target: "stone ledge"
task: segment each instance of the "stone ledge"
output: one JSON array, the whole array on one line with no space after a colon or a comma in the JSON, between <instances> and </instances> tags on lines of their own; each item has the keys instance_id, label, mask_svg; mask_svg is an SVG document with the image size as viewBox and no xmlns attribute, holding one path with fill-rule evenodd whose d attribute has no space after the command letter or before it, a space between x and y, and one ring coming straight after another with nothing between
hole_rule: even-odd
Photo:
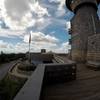
<instances>
[{"instance_id":1,"label":"stone ledge","mask_svg":"<svg viewBox=\"0 0 100 100\"><path fill-rule=\"evenodd\" d=\"M73 80L77 79L76 78L76 63L71 63L73 64L69 63L65 63L63 64L49 64L44 66L46 66L45 71L44 82L46 85L51 84L53 84L65 82Z\"/></svg>"},{"instance_id":2,"label":"stone ledge","mask_svg":"<svg viewBox=\"0 0 100 100\"><path fill-rule=\"evenodd\" d=\"M93 61L89 61L86 63L87 67L88 67L94 70L100 70L100 62Z\"/></svg>"},{"instance_id":3,"label":"stone ledge","mask_svg":"<svg viewBox=\"0 0 100 100\"><path fill-rule=\"evenodd\" d=\"M41 92L43 81L44 74L45 68L45 66L41 65L39 65L36 69L32 75L24 85L20 91L19 92L14 99L15 100L39 100Z\"/></svg>"}]
</instances>

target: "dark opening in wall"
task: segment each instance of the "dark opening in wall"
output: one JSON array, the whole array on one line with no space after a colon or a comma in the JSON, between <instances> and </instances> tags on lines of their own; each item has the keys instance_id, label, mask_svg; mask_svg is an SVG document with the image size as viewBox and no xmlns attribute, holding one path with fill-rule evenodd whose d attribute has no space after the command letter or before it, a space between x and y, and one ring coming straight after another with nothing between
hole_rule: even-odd
<instances>
[{"instance_id":1,"label":"dark opening in wall","mask_svg":"<svg viewBox=\"0 0 100 100\"><path fill-rule=\"evenodd\" d=\"M49 63L54 63L51 61L43 61L44 64Z\"/></svg>"}]
</instances>

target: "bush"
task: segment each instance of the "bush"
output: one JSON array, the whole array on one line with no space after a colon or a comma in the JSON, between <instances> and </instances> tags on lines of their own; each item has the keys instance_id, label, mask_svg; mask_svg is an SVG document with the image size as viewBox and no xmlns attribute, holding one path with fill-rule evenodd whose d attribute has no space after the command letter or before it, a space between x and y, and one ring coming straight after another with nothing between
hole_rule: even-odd
<instances>
[{"instance_id":1,"label":"bush","mask_svg":"<svg viewBox=\"0 0 100 100\"><path fill-rule=\"evenodd\" d=\"M18 54L10 53L12 54L4 54L3 51L0 55L0 63L3 63L11 61L16 60L20 58L22 58L24 61L25 57L25 54L20 53Z\"/></svg>"}]
</instances>

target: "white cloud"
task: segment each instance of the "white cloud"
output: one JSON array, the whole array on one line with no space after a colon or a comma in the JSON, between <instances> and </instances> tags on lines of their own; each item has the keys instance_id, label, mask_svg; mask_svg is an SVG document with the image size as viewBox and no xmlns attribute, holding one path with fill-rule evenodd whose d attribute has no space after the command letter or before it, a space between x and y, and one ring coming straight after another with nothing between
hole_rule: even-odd
<instances>
[{"instance_id":1,"label":"white cloud","mask_svg":"<svg viewBox=\"0 0 100 100\"><path fill-rule=\"evenodd\" d=\"M60 17L64 16L65 12L66 13L65 9L58 9L55 14L57 16L55 17Z\"/></svg>"},{"instance_id":2,"label":"white cloud","mask_svg":"<svg viewBox=\"0 0 100 100\"><path fill-rule=\"evenodd\" d=\"M71 45L69 45L69 42L64 42L63 44L62 42L62 47L66 50L71 49Z\"/></svg>"},{"instance_id":3,"label":"white cloud","mask_svg":"<svg viewBox=\"0 0 100 100\"><path fill-rule=\"evenodd\" d=\"M30 4L30 7L33 12L37 15L37 17L50 16L48 12L47 8L45 8L41 6L40 5L38 1L36 3L32 4Z\"/></svg>"},{"instance_id":4,"label":"white cloud","mask_svg":"<svg viewBox=\"0 0 100 100\"><path fill-rule=\"evenodd\" d=\"M0 29L0 36L5 37L14 37L18 36L20 39L25 33L25 31L23 30L14 30L4 29Z\"/></svg>"},{"instance_id":5,"label":"white cloud","mask_svg":"<svg viewBox=\"0 0 100 100\"><path fill-rule=\"evenodd\" d=\"M70 47L68 43L69 42L60 43L60 40L57 38L53 36L49 35L45 35L44 33L40 32L32 32L31 35L31 52L40 52L40 50L44 48L45 49L48 51L52 51L58 53L65 53L69 51L67 50L71 48ZM0 40L0 51L7 52L7 53L14 52L18 53L19 52L24 52L24 53L28 51L29 49L29 34L28 34L24 36L23 41L24 42L20 42L14 45L11 43L4 42L3 40Z\"/></svg>"},{"instance_id":6,"label":"white cloud","mask_svg":"<svg viewBox=\"0 0 100 100\"><path fill-rule=\"evenodd\" d=\"M62 43L61 45L57 44L50 43L46 42L32 42L30 48L31 46L31 52L40 52L42 48L43 49L46 49L48 51L52 51L56 53L68 53L68 50L71 48L69 44L67 43L69 42ZM18 52L27 52L29 49L29 44L27 43L18 43L15 47L15 51Z\"/></svg>"},{"instance_id":7,"label":"white cloud","mask_svg":"<svg viewBox=\"0 0 100 100\"><path fill-rule=\"evenodd\" d=\"M31 38L32 42L40 42L38 43L42 42L45 43L43 42L50 43L58 43L59 41L56 37L48 35L43 34L45 33L39 32L32 32L31 34ZM24 42L28 42L29 40L29 35L25 35L24 38Z\"/></svg>"},{"instance_id":8,"label":"white cloud","mask_svg":"<svg viewBox=\"0 0 100 100\"><path fill-rule=\"evenodd\" d=\"M71 27L71 25L70 21L67 21L66 24L66 28L67 32Z\"/></svg>"},{"instance_id":9,"label":"white cloud","mask_svg":"<svg viewBox=\"0 0 100 100\"><path fill-rule=\"evenodd\" d=\"M71 48L71 45L70 47L69 42L64 42L59 46L58 46L52 50L55 51L57 53L68 53Z\"/></svg>"},{"instance_id":10,"label":"white cloud","mask_svg":"<svg viewBox=\"0 0 100 100\"><path fill-rule=\"evenodd\" d=\"M0 13L1 13L0 15L6 24L6 25L10 27L10 29L17 30L27 29L27 27L34 26L36 22L37 17L41 18L42 17L46 16L50 16L47 10L48 9L41 6L40 5L38 1L36 3L35 0L1 0L0 5L0 9L1 9ZM35 18L33 15L34 13L36 16Z\"/></svg>"},{"instance_id":11,"label":"white cloud","mask_svg":"<svg viewBox=\"0 0 100 100\"><path fill-rule=\"evenodd\" d=\"M55 12L55 17L59 17L57 18L64 16L66 12L65 5L65 0L48 0L50 4L51 3L56 3L54 4L58 6L54 9L56 9ZM52 9L52 8L51 7L51 9Z\"/></svg>"},{"instance_id":12,"label":"white cloud","mask_svg":"<svg viewBox=\"0 0 100 100\"><path fill-rule=\"evenodd\" d=\"M3 40L0 40L0 48L7 48L7 43L4 43Z\"/></svg>"},{"instance_id":13,"label":"white cloud","mask_svg":"<svg viewBox=\"0 0 100 100\"><path fill-rule=\"evenodd\" d=\"M34 27L38 30L40 30L44 29L49 25L52 23L50 18L42 18L44 17L36 19L36 22Z\"/></svg>"},{"instance_id":14,"label":"white cloud","mask_svg":"<svg viewBox=\"0 0 100 100\"><path fill-rule=\"evenodd\" d=\"M29 3L28 0L2 0L0 8L1 10L2 17L6 24L8 26L12 29L16 29L14 30L21 29L25 29L26 26L30 26L30 22L34 21L32 19L32 15L27 17L27 12L29 14L30 13L31 15L30 11L28 3Z\"/></svg>"},{"instance_id":15,"label":"white cloud","mask_svg":"<svg viewBox=\"0 0 100 100\"><path fill-rule=\"evenodd\" d=\"M6 53L10 53L15 51L14 50L13 45L3 41L4 40L0 40L0 51L2 51Z\"/></svg>"},{"instance_id":16,"label":"white cloud","mask_svg":"<svg viewBox=\"0 0 100 100\"><path fill-rule=\"evenodd\" d=\"M50 3L54 2L55 3L59 3L59 5L58 9L62 9L63 8L65 4L65 0L49 0Z\"/></svg>"},{"instance_id":17,"label":"white cloud","mask_svg":"<svg viewBox=\"0 0 100 100\"><path fill-rule=\"evenodd\" d=\"M27 30L27 28L34 31L34 28L36 32L32 32L32 36L31 49L32 52L40 51L40 49L44 48L48 50L46 51L63 52L67 52L68 46L68 44L64 43L60 43L60 40L52 35L50 35L51 33L47 35L46 35L43 33L41 33L45 30L42 30L45 29L46 31L46 27L50 27L57 26L54 28L60 28L63 26L65 29L66 21L66 20L62 18L58 18L64 16L65 12L65 10L64 6L65 0L49 0L49 2L52 2L56 4L56 7L51 4L52 5L47 4L51 7L49 8L47 7L42 5L42 2L40 5L39 0L35 1L37 0L0 0L0 19L4 19L3 20L8 27L10 27L10 29L4 30L5 29L0 29L0 36L7 37L18 37L23 39L23 42L16 43L15 45L9 44L3 41L2 41L5 45L0 47L4 47L6 47L2 49L9 52L24 52L28 51L28 47L29 35L26 34L25 29ZM67 27L69 27L68 24ZM41 30L43 31L41 32L40 32ZM55 31L54 35L56 33ZM10 46L7 46L8 45ZM1 48L0 49L1 51Z\"/></svg>"},{"instance_id":18,"label":"white cloud","mask_svg":"<svg viewBox=\"0 0 100 100\"><path fill-rule=\"evenodd\" d=\"M57 18L64 16L65 12L65 7L64 9L65 1L66 0L49 0L49 2L52 2L57 4L58 6L55 10L53 16L52 13L48 11L53 8L51 4L51 8L45 7L44 7L41 2L41 5L39 2L41 1L37 0L1 0L0 5L0 9L1 9L0 13L1 13L0 15L4 21L5 23L10 29L15 30L22 30L32 27L37 30L40 31L46 28L49 25L54 23L50 20L56 17L59 17ZM59 18L58 20L60 20Z\"/></svg>"}]
</instances>

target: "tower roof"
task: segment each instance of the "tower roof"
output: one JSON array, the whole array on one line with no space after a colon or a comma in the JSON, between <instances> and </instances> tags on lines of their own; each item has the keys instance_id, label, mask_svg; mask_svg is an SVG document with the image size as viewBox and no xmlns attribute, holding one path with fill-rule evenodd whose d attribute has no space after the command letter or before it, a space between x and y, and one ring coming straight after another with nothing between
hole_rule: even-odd
<instances>
[{"instance_id":1,"label":"tower roof","mask_svg":"<svg viewBox=\"0 0 100 100\"><path fill-rule=\"evenodd\" d=\"M72 0L66 0L66 5L69 10L71 10L70 3L71 5Z\"/></svg>"},{"instance_id":2,"label":"tower roof","mask_svg":"<svg viewBox=\"0 0 100 100\"><path fill-rule=\"evenodd\" d=\"M72 11L72 9L71 9L71 3L76 0L66 0L66 5L68 9ZM96 0L98 4L100 3L100 0ZM88 1L89 2L89 0ZM84 0L85 1L85 0ZM86 0L87 1L87 0ZM91 1L91 0L90 1Z\"/></svg>"}]
</instances>

